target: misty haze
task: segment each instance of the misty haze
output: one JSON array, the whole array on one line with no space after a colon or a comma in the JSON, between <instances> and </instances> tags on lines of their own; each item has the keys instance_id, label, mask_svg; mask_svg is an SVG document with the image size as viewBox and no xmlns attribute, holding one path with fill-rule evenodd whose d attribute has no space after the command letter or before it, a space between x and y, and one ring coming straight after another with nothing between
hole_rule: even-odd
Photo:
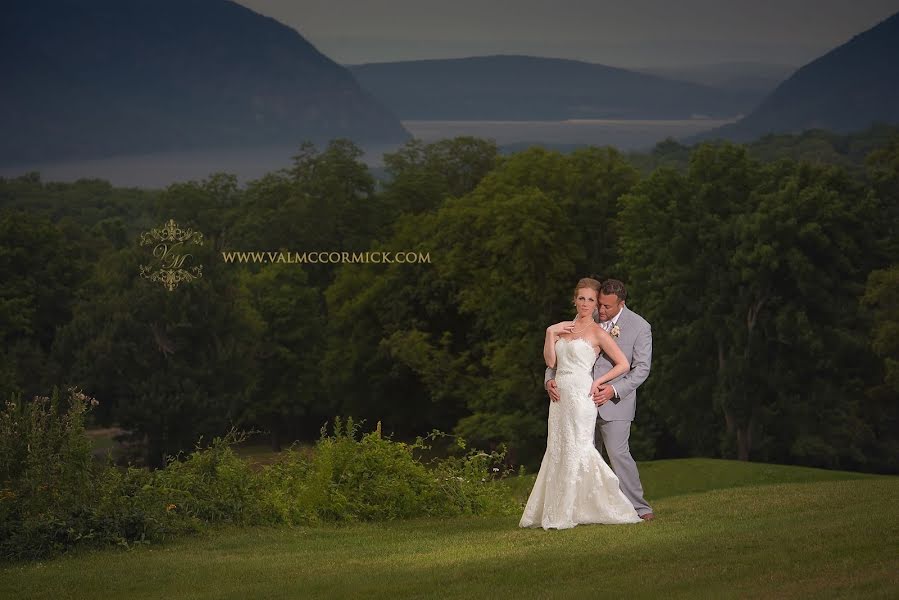
<instances>
[{"instance_id":1,"label":"misty haze","mask_svg":"<svg viewBox=\"0 0 899 600\"><path fill-rule=\"evenodd\" d=\"M171 183L202 179L212 173L223 172L235 174L242 183L257 179L269 172L288 166L303 140L298 140L295 145L282 144L234 149L214 149L156 153L85 160L71 160L39 162L0 167L0 176L9 178L37 171L45 181L72 181L95 178L104 179L116 186L151 188L162 188ZM591 145L601 146L610 145L622 150L646 150L667 137L679 138L715 128L732 121L715 119L686 119L682 120L580 120L558 121L402 121L403 126L415 137L428 143L458 136L472 136L493 139L501 146L541 145L569 147ZM371 167L381 166L383 153L397 150L399 144L360 144L365 153L363 160Z\"/></svg>"}]
</instances>

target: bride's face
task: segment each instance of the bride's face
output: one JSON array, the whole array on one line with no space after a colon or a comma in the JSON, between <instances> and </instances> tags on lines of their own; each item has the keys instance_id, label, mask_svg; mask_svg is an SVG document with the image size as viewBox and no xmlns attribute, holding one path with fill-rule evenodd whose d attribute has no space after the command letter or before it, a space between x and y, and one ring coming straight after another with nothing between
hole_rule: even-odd
<instances>
[{"instance_id":1,"label":"bride's face","mask_svg":"<svg viewBox=\"0 0 899 600\"><path fill-rule=\"evenodd\" d=\"M591 317L597 305L597 296L596 291L590 288L582 288L577 290L577 293L575 299L575 305L577 309L578 317L582 318Z\"/></svg>"}]
</instances>

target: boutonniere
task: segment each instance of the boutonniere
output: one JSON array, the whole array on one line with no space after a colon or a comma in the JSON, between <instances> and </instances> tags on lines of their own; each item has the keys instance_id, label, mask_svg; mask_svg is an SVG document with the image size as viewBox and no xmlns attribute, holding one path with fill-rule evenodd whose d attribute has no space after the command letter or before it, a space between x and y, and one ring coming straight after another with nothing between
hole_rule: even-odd
<instances>
[{"instance_id":1,"label":"boutonniere","mask_svg":"<svg viewBox=\"0 0 899 600\"><path fill-rule=\"evenodd\" d=\"M620 329L619 327L616 323L611 329L609 333L613 338L617 338L620 334Z\"/></svg>"}]
</instances>

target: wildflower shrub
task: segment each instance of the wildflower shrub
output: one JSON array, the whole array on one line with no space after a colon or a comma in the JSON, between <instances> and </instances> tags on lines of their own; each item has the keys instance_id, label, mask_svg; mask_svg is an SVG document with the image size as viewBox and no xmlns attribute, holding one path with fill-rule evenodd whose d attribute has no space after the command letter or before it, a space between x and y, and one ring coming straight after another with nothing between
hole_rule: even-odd
<instances>
[{"instance_id":1,"label":"wildflower shrub","mask_svg":"<svg viewBox=\"0 0 899 600\"><path fill-rule=\"evenodd\" d=\"M151 539L160 539L180 528L153 499L151 473L137 469L119 470L109 465L96 464L91 453L91 444L84 432L84 416L97 402L74 388L64 395L55 388L51 396L39 396L29 401L14 399L6 403L0 416L0 556L7 558L38 558L54 554L77 545L126 545Z\"/></svg>"},{"instance_id":2,"label":"wildflower shrub","mask_svg":"<svg viewBox=\"0 0 899 600\"><path fill-rule=\"evenodd\" d=\"M150 471L133 467L123 468L94 461L84 429L84 416L97 401L72 388L65 396L55 390L50 397L8 401L0 417L0 557L7 559L31 559L49 556L75 547L124 546L163 540L171 536L195 532L219 523L246 525L303 525L432 516L516 514L521 508L506 486L496 482L508 474L502 466L504 454L473 451L424 464L417 457L429 449L428 442L446 434L435 432L408 445L381 435L380 426L364 435L354 421L335 418L331 434L325 427L312 452L287 449L277 462L256 470L233 452L232 446L245 438L235 430L184 457L169 457L164 468ZM465 441L456 440L461 452Z\"/></svg>"},{"instance_id":3,"label":"wildflower shrub","mask_svg":"<svg viewBox=\"0 0 899 600\"><path fill-rule=\"evenodd\" d=\"M335 418L332 436L324 428L313 453L306 454L289 449L281 461L265 469L260 476L267 482L261 487L270 495L266 499L267 508L276 512L275 521L295 524L333 521L344 522L405 518L424 516L486 515L514 514L521 509L506 487L494 483L509 474L502 466L504 456L502 452L487 453L472 451L463 456L434 460L426 466L415 455L430 448L427 441L446 435L436 431L412 444L397 442L381 435L380 429L360 435L359 426L350 419Z\"/></svg>"}]
</instances>

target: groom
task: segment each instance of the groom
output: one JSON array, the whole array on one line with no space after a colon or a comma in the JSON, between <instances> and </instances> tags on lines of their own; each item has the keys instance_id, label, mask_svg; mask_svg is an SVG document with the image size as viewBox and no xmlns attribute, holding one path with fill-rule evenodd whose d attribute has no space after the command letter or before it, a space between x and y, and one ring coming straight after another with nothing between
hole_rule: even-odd
<instances>
[{"instance_id":1,"label":"groom","mask_svg":"<svg viewBox=\"0 0 899 600\"><path fill-rule=\"evenodd\" d=\"M611 334L631 365L630 371L606 385L599 387L593 399L598 408L597 433L597 445L604 443L612 468L619 479L621 489L643 520L654 520L653 511L643 497L643 491L636 464L630 453L628 443L631 424L635 416L636 390L648 377L650 370L652 347L651 328L648 322L625 306L627 293L624 284L619 280L609 279L602 283L598 299L598 319L600 326ZM560 398L555 381L555 369L547 368L545 375L545 386L552 400L557 402ZM594 380L612 369L613 365L602 352L593 366Z\"/></svg>"}]
</instances>

